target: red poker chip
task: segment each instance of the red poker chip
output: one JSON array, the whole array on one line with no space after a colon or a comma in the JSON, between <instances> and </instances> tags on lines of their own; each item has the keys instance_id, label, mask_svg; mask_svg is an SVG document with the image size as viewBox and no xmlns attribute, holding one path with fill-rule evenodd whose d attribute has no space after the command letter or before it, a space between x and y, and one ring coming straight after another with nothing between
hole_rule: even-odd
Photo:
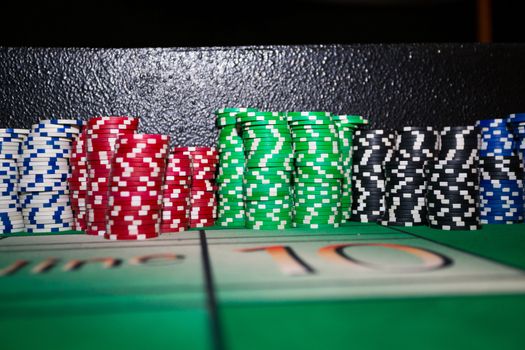
<instances>
[{"instance_id":1,"label":"red poker chip","mask_svg":"<svg viewBox=\"0 0 525 350\"><path fill-rule=\"evenodd\" d=\"M88 212L87 219L90 222L96 222L105 221L106 219L106 215L104 211L103 213L97 212Z\"/></svg>"},{"instance_id":2,"label":"red poker chip","mask_svg":"<svg viewBox=\"0 0 525 350\"><path fill-rule=\"evenodd\" d=\"M176 227L177 226L187 226L189 223L189 219L185 218L180 219L176 218L176 219L163 220L161 224L161 225L166 226Z\"/></svg>"},{"instance_id":3,"label":"red poker chip","mask_svg":"<svg viewBox=\"0 0 525 350\"><path fill-rule=\"evenodd\" d=\"M151 181L147 183L135 182L128 182L127 184L124 182L116 183L112 183L109 189L113 192L129 191L134 192L138 192L149 191L153 190L162 191L162 184L160 181L156 182L155 181Z\"/></svg>"},{"instance_id":4,"label":"red poker chip","mask_svg":"<svg viewBox=\"0 0 525 350\"><path fill-rule=\"evenodd\" d=\"M173 233L182 232L187 230L186 226L179 226L174 228L161 226L161 233L165 234L168 233Z\"/></svg>"},{"instance_id":5,"label":"red poker chip","mask_svg":"<svg viewBox=\"0 0 525 350\"><path fill-rule=\"evenodd\" d=\"M112 227L119 227L134 226L153 225L160 224L161 218L151 219L153 218L144 218L128 220L123 220L119 218L115 218L117 219L108 219L108 225Z\"/></svg>"},{"instance_id":6,"label":"red poker chip","mask_svg":"<svg viewBox=\"0 0 525 350\"><path fill-rule=\"evenodd\" d=\"M136 124L125 124L113 123L109 123L107 124L101 124L93 125L88 129L91 131L88 137L94 133L108 133L108 130L118 130L126 132L127 131L131 132L132 131L136 131L138 125Z\"/></svg>"},{"instance_id":7,"label":"red poker chip","mask_svg":"<svg viewBox=\"0 0 525 350\"><path fill-rule=\"evenodd\" d=\"M196 228L209 227L214 225L214 222L208 223L194 222L196 223L191 222L193 223L190 223L190 228Z\"/></svg>"},{"instance_id":8,"label":"red poker chip","mask_svg":"<svg viewBox=\"0 0 525 350\"><path fill-rule=\"evenodd\" d=\"M173 185L171 186L162 186L166 188L164 188L164 193L186 193L189 195L190 191L191 193L191 188L188 186L182 185L176 186L178 185Z\"/></svg>"},{"instance_id":9,"label":"red poker chip","mask_svg":"<svg viewBox=\"0 0 525 350\"><path fill-rule=\"evenodd\" d=\"M171 185L172 186L178 186L176 187L184 186L188 186L192 183L191 182L190 180L165 180L164 182L163 189L169 189Z\"/></svg>"},{"instance_id":10,"label":"red poker chip","mask_svg":"<svg viewBox=\"0 0 525 350\"><path fill-rule=\"evenodd\" d=\"M121 129L117 127L113 128L96 128L92 127L94 128L89 128L86 130L88 138L93 135L107 134L110 135L121 135L119 134L129 135L134 134L134 132L133 128L123 128Z\"/></svg>"},{"instance_id":11,"label":"red poker chip","mask_svg":"<svg viewBox=\"0 0 525 350\"><path fill-rule=\"evenodd\" d=\"M189 179L192 175L191 170L189 171L180 171L167 168L166 169L165 173L167 180L179 178L182 179Z\"/></svg>"},{"instance_id":12,"label":"red poker chip","mask_svg":"<svg viewBox=\"0 0 525 350\"><path fill-rule=\"evenodd\" d=\"M173 227L178 226L185 226L189 224L189 218L185 217L181 218L176 218L162 221L161 225L167 226L169 225Z\"/></svg>"},{"instance_id":13,"label":"red poker chip","mask_svg":"<svg viewBox=\"0 0 525 350\"><path fill-rule=\"evenodd\" d=\"M179 204L181 203L177 203L170 202L166 203L163 203L163 207L162 205L163 210L177 210L182 211L187 210L189 209L189 205L185 203Z\"/></svg>"},{"instance_id":14,"label":"red poker chip","mask_svg":"<svg viewBox=\"0 0 525 350\"><path fill-rule=\"evenodd\" d=\"M192 184L193 187L205 187L214 186L215 184L215 182L210 180L206 180L207 179L203 180L194 180Z\"/></svg>"},{"instance_id":15,"label":"red poker chip","mask_svg":"<svg viewBox=\"0 0 525 350\"><path fill-rule=\"evenodd\" d=\"M214 194L213 193L210 197L209 195L203 196L191 196L190 199L191 203L204 203L215 202L216 200L216 198Z\"/></svg>"},{"instance_id":16,"label":"red poker chip","mask_svg":"<svg viewBox=\"0 0 525 350\"><path fill-rule=\"evenodd\" d=\"M119 152L118 155L122 157L129 158L156 158L165 159L166 157L166 153L159 152L157 153L148 154L133 152L126 152L128 153Z\"/></svg>"},{"instance_id":17,"label":"red poker chip","mask_svg":"<svg viewBox=\"0 0 525 350\"><path fill-rule=\"evenodd\" d=\"M133 226L134 225L107 225L107 235L128 236L140 235L143 234L148 235L152 235L160 232L160 223L153 224L149 224Z\"/></svg>"},{"instance_id":18,"label":"red poker chip","mask_svg":"<svg viewBox=\"0 0 525 350\"><path fill-rule=\"evenodd\" d=\"M109 142L96 142L92 144L89 141L87 147L86 157L89 161L89 159L94 157L99 158L105 158L110 157L114 154L113 145L112 143L108 141Z\"/></svg>"},{"instance_id":19,"label":"red poker chip","mask_svg":"<svg viewBox=\"0 0 525 350\"><path fill-rule=\"evenodd\" d=\"M109 196L109 200L114 199L130 199L151 200L162 200L162 192L160 191L145 191L141 192L135 191L122 191L120 192L110 192Z\"/></svg>"},{"instance_id":20,"label":"red poker chip","mask_svg":"<svg viewBox=\"0 0 525 350\"><path fill-rule=\"evenodd\" d=\"M214 192L200 192L196 193L192 192L190 196L190 199L193 201L205 201L214 200L216 197Z\"/></svg>"},{"instance_id":21,"label":"red poker chip","mask_svg":"<svg viewBox=\"0 0 525 350\"><path fill-rule=\"evenodd\" d=\"M163 194L163 200L167 200L171 201L174 200L187 201L189 197L185 194L177 193L170 193L166 194L167 193Z\"/></svg>"},{"instance_id":22,"label":"red poker chip","mask_svg":"<svg viewBox=\"0 0 525 350\"><path fill-rule=\"evenodd\" d=\"M163 168L165 168L165 160L160 158L132 158L126 159L121 157L115 156L112 161L112 165L115 164L121 164L129 166L133 166L137 167L154 165Z\"/></svg>"},{"instance_id":23,"label":"red poker chip","mask_svg":"<svg viewBox=\"0 0 525 350\"><path fill-rule=\"evenodd\" d=\"M122 221L124 222L132 220L156 220L160 218L160 210L153 210L148 212L142 211L120 211L108 210L107 215L106 213L108 219L116 221Z\"/></svg>"},{"instance_id":24,"label":"red poker chip","mask_svg":"<svg viewBox=\"0 0 525 350\"><path fill-rule=\"evenodd\" d=\"M191 215L196 214L204 214L204 215L208 214L215 213L217 210L216 206L196 206L198 207L192 206L190 210Z\"/></svg>"},{"instance_id":25,"label":"red poker chip","mask_svg":"<svg viewBox=\"0 0 525 350\"><path fill-rule=\"evenodd\" d=\"M165 181L178 181L189 182L191 179L191 175L181 175L177 173L171 174L170 175L167 171L165 178Z\"/></svg>"},{"instance_id":26,"label":"red poker chip","mask_svg":"<svg viewBox=\"0 0 525 350\"><path fill-rule=\"evenodd\" d=\"M129 209L125 207L110 207L108 210L108 215L114 216L114 217L131 215L139 217L148 216L154 215L159 213L160 211L159 209L153 208L149 206L145 206L144 208L139 208L141 207L130 209Z\"/></svg>"},{"instance_id":27,"label":"red poker chip","mask_svg":"<svg viewBox=\"0 0 525 350\"><path fill-rule=\"evenodd\" d=\"M112 186L124 187L131 186L140 186L153 187L162 186L162 182L159 178L159 180L142 180L139 178L130 178L126 180L115 179L117 178L113 176L110 180L111 187Z\"/></svg>"},{"instance_id":28,"label":"red poker chip","mask_svg":"<svg viewBox=\"0 0 525 350\"><path fill-rule=\"evenodd\" d=\"M204 202L191 202L190 207L191 205L192 210L197 210L205 208L209 208L212 209L216 208L217 204L215 201L210 202L206 202L202 201Z\"/></svg>"},{"instance_id":29,"label":"red poker chip","mask_svg":"<svg viewBox=\"0 0 525 350\"><path fill-rule=\"evenodd\" d=\"M183 223L188 221L189 219L189 215L188 213L174 212L167 212L162 214L161 218L163 223L168 223L168 222L172 224L179 223Z\"/></svg>"},{"instance_id":30,"label":"red poker chip","mask_svg":"<svg viewBox=\"0 0 525 350\"><path fill-rule=\"evenodd\" d=\"M193 175L193 179L196 180L202 180L206 179L210 180L215 178L215 174L208 174L206 175Z\"/></svg>"},{"instance_id":31,"label":"red poker chip","mask_svg":"<svg viewBox=\"0 0 525 350\"><path fill-rule=\"evenodd\" d=\"M159 167L157 168L146 166L138 167L140 166L133 167L129 167L123 166L119 164L114 164L112 168L112 172L113 176L118 176L121 174L128 174L132 173L138 176L145 176L158 177L160 173L164 177L164 169Z\"/></svg>"},{"instance_id":32,"label":"red poker chip","mask_svg":"<svg viewBox=\"0 0 525 350\"><path fill-rule=\"evenodd\" d=\"M169 207L164 207L162 208L162 212L179 213L184 213L189 211L189 206L184 204L179 204L181 205L176 205Z\"/></svg>"},{"instance_id":33,"label":"red poker chip","mask_svg":"<svg viewBox=\"0 0 525 350\"><path fill-rule=\"evenodd\" d=\"M157 143L137 142L133 141L132 143L124 143L126 142L125 138L120 138L117 142L116 147L119 151L121 150L129 152L133 152L137 151L139 152L154 153L162 151L167 153L169 147L167 142Z\"/></svg>"},{"instance_id":34,"label":"red poker chip","mask_svg":"<svg viewBox=\"0 0 525 350\"><path fill-rule=\"evenodd\" d=\"M189 200L183 199L178 199L166 198L162 200L162 202L165 208L182 207L189 207L190 203Z\"/></svg>"},{"instance_id":35,"label":"red poker chip","mask_svg":"<svg viewBox=\"0 0 525 350\"><path fill-rule=\"evenodd\" d=\"M110 174L113 178L117 177L120 180L128 181L134 179L141 181L156 181L160 182L163 178L163 174L161 172L153 171L148 172L136 171L123 171L120 169L116 169Z\"/></svg>"},{"instance_id":36,"label":"red poker chip","mask_svg":"<svg viewBox=\"0 0 525 350\"><path fill-rule=\"evenodd\" d=\"M133 235L113 234L104 234L104 238L109 240L128 241L145 240L159 237L159 232L154 232L156 233L147 234Z\"/></svg>"},{"instance_id":37,"label":"red poker chip","mask_svg":"<svg viewBox=\"0 0 525 350\"><path fill-rule=\"evenodd\" d=\"M147 205L153 206L151 207L153 208L161 208L162 204L162 200L148 199L142 199L120 198L116 198L110 197L108 203L109 206L113 206L117 205L122 206L127 206L131 208Z\"/></svg>"},{"instance_id":38,"label":"red poker chip","mask_svg":"<svg viewBox=\"0 0 525 350\"><path fill-rule=\"evenodd\" d=\"M155 234L145 235L134 235L130 236L126 235L113 235L105 234L103 235L105 239L115 241L139 241L143 240L156 238L160 236L156 232Z\"/></svg>"},{"instance_id":39,"label":"red poker chip","mask_svg":"<svg viewBox=\"0 0 525 350\"><path fill-rule=\"evenodd\" d=\"M187 170L181 169L176 169L169 167L167 167L166 170L166 176L181 177L189 178L193 174L191 169L185 169Z\"/></svg>"},{"instance_id":40,"label":"red poker chip","mask_svg":"<svg viewBox=\"0 0 525 350\"><path fill-rule=\"evenodd\" d=\"M156 177L161 174L162 174L164 178L164 169L161 167L155 167L147 165L137 166L133 167L129 167L118 165L114 165L112 169L112 174L118 174L123 173L127 174L132 173L138 174L140 176L148 176L149 173L151 176ZM118 175L113 175L116 176Z\"/></svg>"},{"instance_id":41,"label":"red poker chip","mask_svg":"<svg viewBox=\"0 0 525 350\"><path fill-rule=\"evenodd\" d=\"M168 135L156 134L143 134L137 133L139 134L134 134L125 136L121 138L121 142L127 143L138 142L154 142L158 143L159 142L167 144L169 143L170 138Z\"/></svg>"},{"instance_id":42,"label":"red poker chip","mask_svg":"<svg viewBox=\"0 0 525 350\"><path fill-rule=\"evenodd\" d=\"M189 156L179 157L174 157L173 153L168 156L168 161L170 165L179 166L191 166L192 163L190 158Z\"/></svg>"},{"instance_id":43,"label":"red poker chip","mask_svg":"<svg viewBox=\"0 0 525 350\"><path fill-rule=\"evenodd\" d=\"M116 123L120 124L129 123L134 123L138 124L139 119L134 117L126 116L94 116L96 117L91 117L87 122L87 126L102 124L106 125L107 124Z\"/></svg>"},{"instance_id":44,"label":"red poker chip","mask_svg":"<svg viewBox=\"0 0 525 350\"><path fill-rule=\"evenodd\" d=\"M202 187L198 187L192 186L191 189L200 192L214 192L218 190L218 186Z\"/></svg>"}]
</instances>

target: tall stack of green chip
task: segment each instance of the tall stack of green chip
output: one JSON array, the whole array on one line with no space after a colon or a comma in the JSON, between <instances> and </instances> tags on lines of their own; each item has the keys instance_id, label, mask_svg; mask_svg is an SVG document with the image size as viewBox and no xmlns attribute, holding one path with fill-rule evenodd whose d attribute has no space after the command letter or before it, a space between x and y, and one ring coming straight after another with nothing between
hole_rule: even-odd
<instances>
[{"instance_id":1,"label":"tall stack of green chip","mask_svg":"<svg viewBox=\"0 0 525 350\"><path fill-rule=\"evenodd\" d=\"M284 229L292 227L292 212L293 204L291 196L291 179L293 167L293 157L292 140L286 118L282 113L276 112L256 112L238 113L237 122L240 128L245 150L246 166L244 181L246 220L246 227L253 229Z\"/></svg>"},{"instance_id":2,"label":"tall stack of green chip","mask_svg":"<svg viewBox=\"0 0 525 350\"><path fill-rule=\"evenodd\" d=\"M245 159L243 143L236 126L236 117L238 113L257 110L252 108L223 108L215 112L217 119L217 125L219 129L218 143L219 157L219 163L217 179L218 189L218 215L215 225L232 228L240 228L245 227L245 216L244 199L243 176L245 169Z\"/></svg>"},{"instance_id":3,"label":"tall stack of green chip","mask_svg":"<svg viewBox=\"0 0 525 350\"><path fill-rule=\"evenodd\" d=\"M294 226L300 228L310 228L314 229L338 227L341 222L341 206L343 169L339 143L338 131L329 112L288 112L287 117L291 129L294 148L295 165L294 188Z\"/></svg>"},{"instance_id":4,"label":"tall stack of green chip","mask_svg":"<svg viewBox=\"0 0 525 350\"><path fill-rule=\"evenodd\" d=\"M352 189L351 185L352 181L352 151L354 131L361 125L368 124L367 120L360 116L354 115L333 115L332 118L337 128L339 140L339 149L341 154L343 170L342 191L342 218L346 220L350 219L351 215Z\"/></svg>"}]
</instances>

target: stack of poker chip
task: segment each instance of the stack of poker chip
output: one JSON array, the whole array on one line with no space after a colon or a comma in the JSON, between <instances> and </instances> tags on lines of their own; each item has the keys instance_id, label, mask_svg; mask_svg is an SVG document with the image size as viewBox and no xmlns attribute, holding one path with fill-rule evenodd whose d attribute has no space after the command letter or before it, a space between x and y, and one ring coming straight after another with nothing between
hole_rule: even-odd
<instances>
[{"instance_id":1,"label":"stack of poker chip","mask_svg":"<svg viewBox=\"0 0 525 350\"><path fill-rule=\"evenodd\" d=\"M515 138L515 148L517 152L521 159L524 170L525 168L525 113L516 113L509 116L507 120L508 124L511 128ZM525 176L521 178L524 188L524 196L525 194ZM525 206L524 211L525 213Z\"/></svg>"},{"instance_id":2,"label":"stack of poker chip","mask_svg":"<svg viewBox=\"0 0 525 350\"><path fill-rule=\"evenodd\" d=\"M237 114L237 121L240 128L245 150L246 170L243 178L246 220L246 227L250 229L265 230L278 230L292 227L291 175L293 168L293 156L292 141L286 117L282 113L274 112L252 111Z\"/></svg>"},{"instance_id":3,"label":"stack of poker chip","mask_svg":"<svg viewBox=\"0 0 525 350\"><path fill-rule=\"evenodd\" d=\"M434 158L438 144L438 134L432 127L405 127L397 133L397 140L393 159L387 162L384 167L385 179L385 213L380 223L387 226L413 226L426 224L426 178L424 170L426 163Z\"/></svg>"},{"instance_id":4,"label":"stack of poker chip","mask_svg":"<svg viewBox=\"0 0 525 350\"><path fill-rule=\"evenodd\" d=\"M24 232L24 225L18 193L19 180L18 167L18 162L20 158L20 149L21 144L29 132L27 129L0 129L0 161L1 165L0 170L0 234L6 234Z\"/></svg>"},{"instance_id":5,"label":"stack of poker chip","mask_svg":"<svg viewBox=\"0 0 525 350\"><path fill-rule=\"evenodd\" d=\"M444 127L440 133L440 147L437 157L426 164L425 170L427 177L427 191L426 196L428 227L445 230L475 230L480 228L479 195L478 152L479 134L475 126L458 126L456 127Z\"/></svg>"},{"instance_id":6,"label":"stack of poker chip","mask_svg":"<svg viewBox=\"0 0 525 350\"><path fill-rule=\"evenodd\" d=\"M94 235L103 236L106 232L106 215L108 200L109 181L111 168L111 161L113 157L116 143L119 137L134 134L138 127L138 119L129 117L95 117L88 120L86 132L87 137L86 142L86 151L88 175L86 203L87 214L86 227L85 232L90 235Z\"/></svg>"},{"instance_id":7,"label":"stack of poker chip","mask_svg":"<svg viewBox=\"0 0 525 350\"><path fill-rule=\"evenodd\" d=\"M197 228L213 226L217 215L217 209L216 186L215 182L218 159L218 153L216 148L212 147L177 147L172 150L175 155L181 153L190 157L192 171L190 195L190 203L189 228Z\"/></svg>"},{"instance_id":8,"label":"stack of poker chip","mask_svg":"<svg viewBox=\"0 0 525 350\"><path fill-rule=\"evenodd\" d=\"M182 152L171 153L168 158L163 188L163 205L162 216L161 233L176 232L181 232L185 230L189 227L191 183L191 177L192 169L190 157Z\"/></svg>"},{"instance_id":9,"label":"stack of poker chip","mask_svg":"<svg viewBox=\"0 0 525 350\"><path fill-rule=\"evenodd\" d=\"M73 214L70 203L68 186L69 170L69 159L71 155L71 148L72 140L77 137L84 122L80 120L57 119L59 120L43 120L32 126L31 131L22 144L22 154L20 168L20 197L25 224L26 232L31 233L68 231L74 228Z\"/></svg>"},{"instance_id":10,"label":"stack of poker chip","mask_svg":"<svg viewBox=\"0 0 525 350\"><path fill-rule=\"evenodd\" d=\"M507 128L507 119L478 120L477 125L481 134L481 144L479 154L480 186L480 218L482 224L509 224L521 222L523 218L523 169L520 158L516 152L513 133Z\"/></svg>"},{"instance_id":11,"label":"stack of poker chip","mask_svg":"<svg viewBox=\"0 0 525 350\"><path fill-rule=\"evenodd\" d=\"M355 133L355 140L353 148L353 171L352 178L353 182L352 195L352 215L351 220L361 222L376 222L383 218L385 211L385 175L383 171L385 163L389 162L392 158L394 152L396 141L396 133L392 131L377 129L379 130L357 130Z\"/></svg>"},{"instance_id":12,"label":"stack of poker chip","mask_svg":"<svg viewBox=\"0 0 525 350\"><path fill-rule=\"evenodd\" d=\"M357 128L361 125L368 124L368 121L361 116L355 115L333 115L332 118L337 128L339 141L339 150L341 154L343 170L341 209L343 219L346 220L350 219L351 215L352 191L352 168L353 164L352 159L352 153L354 133Z\"/></svg>"},{"instance_id":13,"label":"stack of poker chip","mask_svg":"<svg viewBox=\"0 0 525 350\"><path fill-rule=\"evenodd\" d=\"M289 112L287 114L293 140L295 164L294 189L294 227L318 229L338 227L342 219L342 190L343 174L342 156L339 145L338 131L329 112Z\"/></svg>"},{"instance_id":14,"label":"stack of poker chip","mask_svg":"<svg viewBox=\"0 0 525 350\"><path fill-rule=\"evenodd\" d=\"M169 150L169 136L154 134L130 134L120 136L116 143L113 157L111 163L111 172L109 184L108 204L106 232L104 238L112 240L139 240L157 237L161 232L161 216L163 197L162 190L166 166L166 161Z\"/></svg>"},{"instance_id":15,"label":"stack of poker chip","mask_svg":"<svg viewBox=\"0 0 525 350\"><path fill-rule=\"evenodd\" d=\"M70 194L71 207L74 215L74 229L78 231L82 231L86 230L86 201L88 176L86 150L86 129L73 140L70 162L71 175L68 182Z\"/></svg>"},{"instance_id":16,"label":"stack of poker chip","mask_svg":"<svg viewBox=\"0 0 525 350\"><path fill-rule=\"evenodd\" d=\"M236 117L238 113L245 112L254 112L258 109L248 108L223 108L215 112L217 119L217 125L219 129L218 144L219 158L217 182L218 188L218 213L215 225L232 228L241 228L245 227L245 216L243 179L243 175L245 171L245 160L243 140L236 126Z\"/></svg>"}]
</instances>

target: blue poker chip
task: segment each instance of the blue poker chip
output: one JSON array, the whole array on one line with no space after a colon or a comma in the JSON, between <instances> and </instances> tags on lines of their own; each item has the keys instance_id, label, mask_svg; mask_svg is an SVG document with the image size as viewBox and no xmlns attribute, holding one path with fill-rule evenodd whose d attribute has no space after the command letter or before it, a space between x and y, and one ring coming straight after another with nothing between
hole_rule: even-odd
<instances>
[{"instance_id":1,"label":"blue poker chip","mask_svg":"<svg viewBox=\"0 0 525 350\"><path fill-rule=\"evenodd\" d=\"M2 175L2 177L0 179L0 184L5 183L14 183L12 182L18 183L18 178L20 177L16 174L11 174L13 175Z\"/></svg>"},{"instance_id":2,"label":"blue poker chip","mask_svg":"<svg viewBox=\"0 0 525 350\"><path fill-rule=\"evenodd\" d=\"M0 168L7 168L16 167L18 162L11 160L0 159Z\"/></svg>"},{"instance_id":3,"label":"blue poker chip","mask_svg":"<svg viewBox=\"0 0 525 350\"><path fill-rule=\"evenodd\" d=\"M33 143L38 144L45 143L49 143L53 144L58 143L71 143L72 140L67 139L63 138L60 138L49 136L29 135L28 137L24 139L23 143L25 144L29 144Z\"/></svg>"},{"instance_id":4,"label":"blue poker chip","mask_svg":"<svg viewBox=\"0 0 525 350\"><path fill-rule=\"evenodd\" d=\"M30 152L25 152L23 153L23 157L30 157L39 158L47 154L46 158L47 157L61 157L68 158L70 154L70 152L69 151L61 152L55 152L47 153L45 149L41 149L37 150L33 150ZM20 157L13 157L15 159Z\"/></svg>"},{"instance_id":5,"label":"blue poker chip","mask_svg":"<svg viewBox=\"0 0 525 350\"><path fill-rule=\"evenodd\" d=\"M20 186L19 191L22 192L48 192L58 190L64 190L67 188L65 184L60 183L58 184L48 185L30 186L32 185L24 186Z\"/></svg>"},{"instance_id":6,"label":"blue poker chip","mask_svg":"<svg viewBox=\"0 0 525 350\"><path fill-rule=\"evenodd\" d=\"M31 130L32 134L36 133L45 132L67 133L72 133L77 134L80 132L78 127L62 125L54 125L46 124L40 123L42 124L34 124Z\"/></svg>"},{"instance_id":7,"label":"blue poker chip","mask_svg":"<svg viewBox=\"0 0 525 350\"><path fill-rule=\"evenodd\" d=\"M15 160L19 158L20 156L20 154L2 154L2 157L5 159L11 159Z\"/></svg>"},{"instance_id":8,"label":"blue poker chip","mask_svg":"<svg viewBox=\"0 0 525 350\"><path fill-rule=\"evenodd\" d=\"M490 119L478 120L475 125L478 127L498 127L502 126L506 127L507 123L507 120L505 119L500 118L496 118L494 119Z\"/></svg>"},{"instance_id":9,"label":"blue poker chip","mask_svg":"<svg viewBox=\"0 0 525 350\"><path fill-rule=\"evenodd\" d=\"M48 160L36 162L35 162L31 160L24 160L20 162L20 166L25 168L29 167L40 166L68 166L69 164L65 158L51 158Z\"/></svg>"},{"instance_id":10,"label":"blue poker chip","mask_svg":"<svg viewBox=\"0 0 525 350\"><path fill-rule=\"evenodd\" d=\"M42 194L38 193L31 193L23 194L22 197L30 199L34 199L43 197L48 198L52 198L60 196L64 196L69 194L68 191L64 190L57 190L59 191L50 192Z\"/></svg>"},{"instance_id":11,"label":"blue poker chip","mask_svg":"<svg viewBox=\"0 0 525 350\"><path fill-rule=\"evenodd\" d=\"M67 138L74 138L79 134L77 133L58 132L52 131L42 131L38 132L35 132L31 134L36 135L42 137L48 137Z\"/></svg>"},{"instance_id":12,"label":"blue poker chip","mask_svg":"<svg viewBox=\"0 0 525 350\"><path fill-rule=\"evenodd\" d=\"M59 212L69 210L71 209L70 206L55 206L53 208L55 212ZM32 208L27 211L29 212L37 212L41 209L39 208ZM46 209L45 211L47 211Z\"/></svg>"},{"instance_id":13,"label":"blue poker chip","mask_svg":"<svg viewBox=\"0 0 525 350\"><path fill-rule=\"evenodd\" d=\"M515 114L510 114L508 117L508 122L511 123L515 124L516 123L524 123L525 121L525 113L513 113Z\"/></svg>"},{"instance_id":14,"label":"blue poker chip","mask_svg":"<svg viewBox=\"0 0 525 350\"><path fill-rule=\"evenodd\" d=\"M56 144L52 145L26 145L22 146L23 153L24 152L29 151L34 152L40 150L60 150L67 151L72 147L61 145Z\"/></svg>"},{"instance_id":15,"label":"blue poker chip","mask_svg":"<svg viewBox=\"0 0 525 350\"><path fill-rule=\"evenodd\" d=\"M47 124L60 125L68 125L72 126L75 125L80 127L85 125L86 123L84 120L80 119L43 119L39 121L39 124L43 124L43 125Z\"/></svg>"}]
</instances>

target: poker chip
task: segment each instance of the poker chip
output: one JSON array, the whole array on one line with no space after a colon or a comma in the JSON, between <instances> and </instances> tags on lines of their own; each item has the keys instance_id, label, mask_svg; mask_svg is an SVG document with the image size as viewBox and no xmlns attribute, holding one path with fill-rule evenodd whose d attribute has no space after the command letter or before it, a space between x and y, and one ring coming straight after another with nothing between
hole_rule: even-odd
<instances>
[{"instance_id":1,"label":"poker chip","mask_svg":"<svg viewBox=\"0 0 525 350\"><path fill-rule=\"evenodd\" d=\"M105 216L109 199L109 187L111 182L110 175L112 167L112 162L118 140L123 137L135 134L138 127L138 119L130 117L117 116L113 117L96 117L88 119L85 131L83 149L76 149L85 155L85 170L87 170L86 193L86 217L85 232L90 235L95 235L104 236L106 233L106 221ZM112 176L126 177L128 178L132 176L129 172L120 174L113 174ZM104 181L102 184L98 181Z\"/></svg>"},{"instance_id":2,"label":"poker chip","mask_svg":"<svg viewBox=\"0 0 525 350\"><path fill-rule=\"evenodd\" d=\"M19 188L20 204L26 232L30 233L59 232L74 229L74 219L69 196L68 180L70 176L70 163L73 139L77 137L81 131L83 121L71 119L54 119L52 120L42 120L32 126L20 147L19 169L20 177Z\"/></svg>"},{"instance_id":3,"label":"poker chip","mask_svg":"<svg viewBox=\"0 0 525 350\"><path fill-rule=\"evenodd\" d=\"M438 134L430 127L405 127L397 131L395 151L392 158L383 165L385 177L385 195L384 200L385 212L379 223L386 226L414 226L426 224L426 209L425 200L427 181L424 169L426 163L433 160L438 144Z\"/></svg>"},{"instance_id":4,"label":"poker chip","mask_svg":"<svg viewBox=\"0 0 525 350\"><path fill-rule=\"evenodd\" d=\"M276 229L275 220L279 220L282 227L291 227L292 222L291 179L293 167L293 151L292 138L285 114L278 112L252 111L246 111L237 113L237 123L241 145L237 146L239 139L235 139L235 143L222 148L229 150L236 147L238 152L220 153L220 166L218 180L219 184L218 189L220 200L218 204L218 222L221 226L234 227L244 227L261 230ZM273 218L275 210L280 213L281 218ZM255 205L260 207L256 214L251 210ZM271 210L264 204L272 204ZM240 160L234 162L235 157Z\"/></svg>"},{"instance_id":5,"label":"poker chip","mask_svg":"<svg viewBox=\"0 0 525 350\"><path fill-rule=\"evenodd\" d=\"M479 185L480 193L480 219L482 224L509 224L522 222L524 215L523 165L516 148L516 137L506 119L479 120L476 125L480 130L481 138L479 163L480 181ZM514 117L513 121L519 121L519 118Z\"/></svg>"},{"instance_id":6,"label":"poker chip","mask_svg":"<svg viewBox=\"0 0 525 350\"><path fill-rule=\"evenodd\" d=\"M386 179L383 170L385 164L392 160L397 139L394 131L378 129L374 130L357 130L355 133L355 139L353 147L353 162L352 167L353 171L352 178L353 182L352 195L352 213L351 220L361 222L376 222L382 219L385 212L385 201Z\"/></svg>"},{"instance_id":7,"label":"poker chip","mask_svg":"<svg viewBox=\"0 0 525 350\"><path fill-rule=\"evenodd\" d=\"M0 177L1 181L0 186L0 235L5 234L9 234L23 232L25 227L21 209L20 200L18 194L19 178L17 161L19 158L21 144L27 136L28 131L24 129L0 129Z\"/></svg>"},{"instance_id":8,"label":"poker chip","mask_svg":"<svg viewBox=\"0 0 525 350\"><path fill-rule=\"evenodd\" d=\"M479 130L473 126L457 126L455 127L446 127L441 130L439 137L439 149L435 158L427 162L424 167L427 181L427 188L425 193L427 213L426 218L428 226L432 228L446 230L475 230L480 228L479 193L478 147L479 139Z\"/></svg>"},{"instance_id":9,"label":"poker chip","mask_svg":"<svg viewBox=\"0 0 525 350\"><path fill-rule=\"evenodd\" d=\"M183 227L196 228L214 226L217 215L217 198L215 181L217 166L219 159L219 151L213 147L177 147L173 149L173 156L171 160L172 171L168 175L181 177L192 185L178 185L172 184L165 187L168 191L171 190L176 193L180 191L180 196L172 196L169 199L165 194L164 201L165 209L167 202L173 205L173 200L178 200L184 203L185 210L178 215L171 213L170 220L163 220L163 228L167 224L172 227L178 222L180 223L175 232L180 232ZM183 176L191 172L191 176ZM184 212L185 217L181 216Z\"/></svg>"},{"instance_id":10,"label":"poker chip","mask_svg":"<svg viewBox=\"0 0 525 350\"><path fill-rule=\"evenodd\" d=\"M169 137L165 135L151 134L124 134L119 137L115 144L114 152L111 165L111 171L107 188L107 214L101 218L106 223L104 237L110 240L119 240L144 239L157 237L161 232L162 215L163 181L167 167L166 162L169 146ZM156 160L152 166L151 160L159 154L165 157ZM93 221L98 222L98 218L94 212ZM129 152L130 148L135 150L132 156ZM130 176L123 176L126 172ZM102 202L105 197L101 196Z\"/></svg>"},{"instance_id":11,"label":"poker chip","mask_svg":"<svg viewBox=\"0 0 525 350\"><path fill-rule=\"evenodd\" d=\"M351 194L351 170L352 163L351 158L353 133L358 124L366 124L365 120L359 117L341 115L335 116L328 112L317 112L288 112L287 116L291 132L294 151L294 185L293 189L294 207L293 211L294 217L293 224L315 228L319 225L330 225L334 227L342 221L350 218ZM324 204L322 208L317 207L319 203ZM324 215L327 211L331 215Z\"/></svg>"}]
</instances>

